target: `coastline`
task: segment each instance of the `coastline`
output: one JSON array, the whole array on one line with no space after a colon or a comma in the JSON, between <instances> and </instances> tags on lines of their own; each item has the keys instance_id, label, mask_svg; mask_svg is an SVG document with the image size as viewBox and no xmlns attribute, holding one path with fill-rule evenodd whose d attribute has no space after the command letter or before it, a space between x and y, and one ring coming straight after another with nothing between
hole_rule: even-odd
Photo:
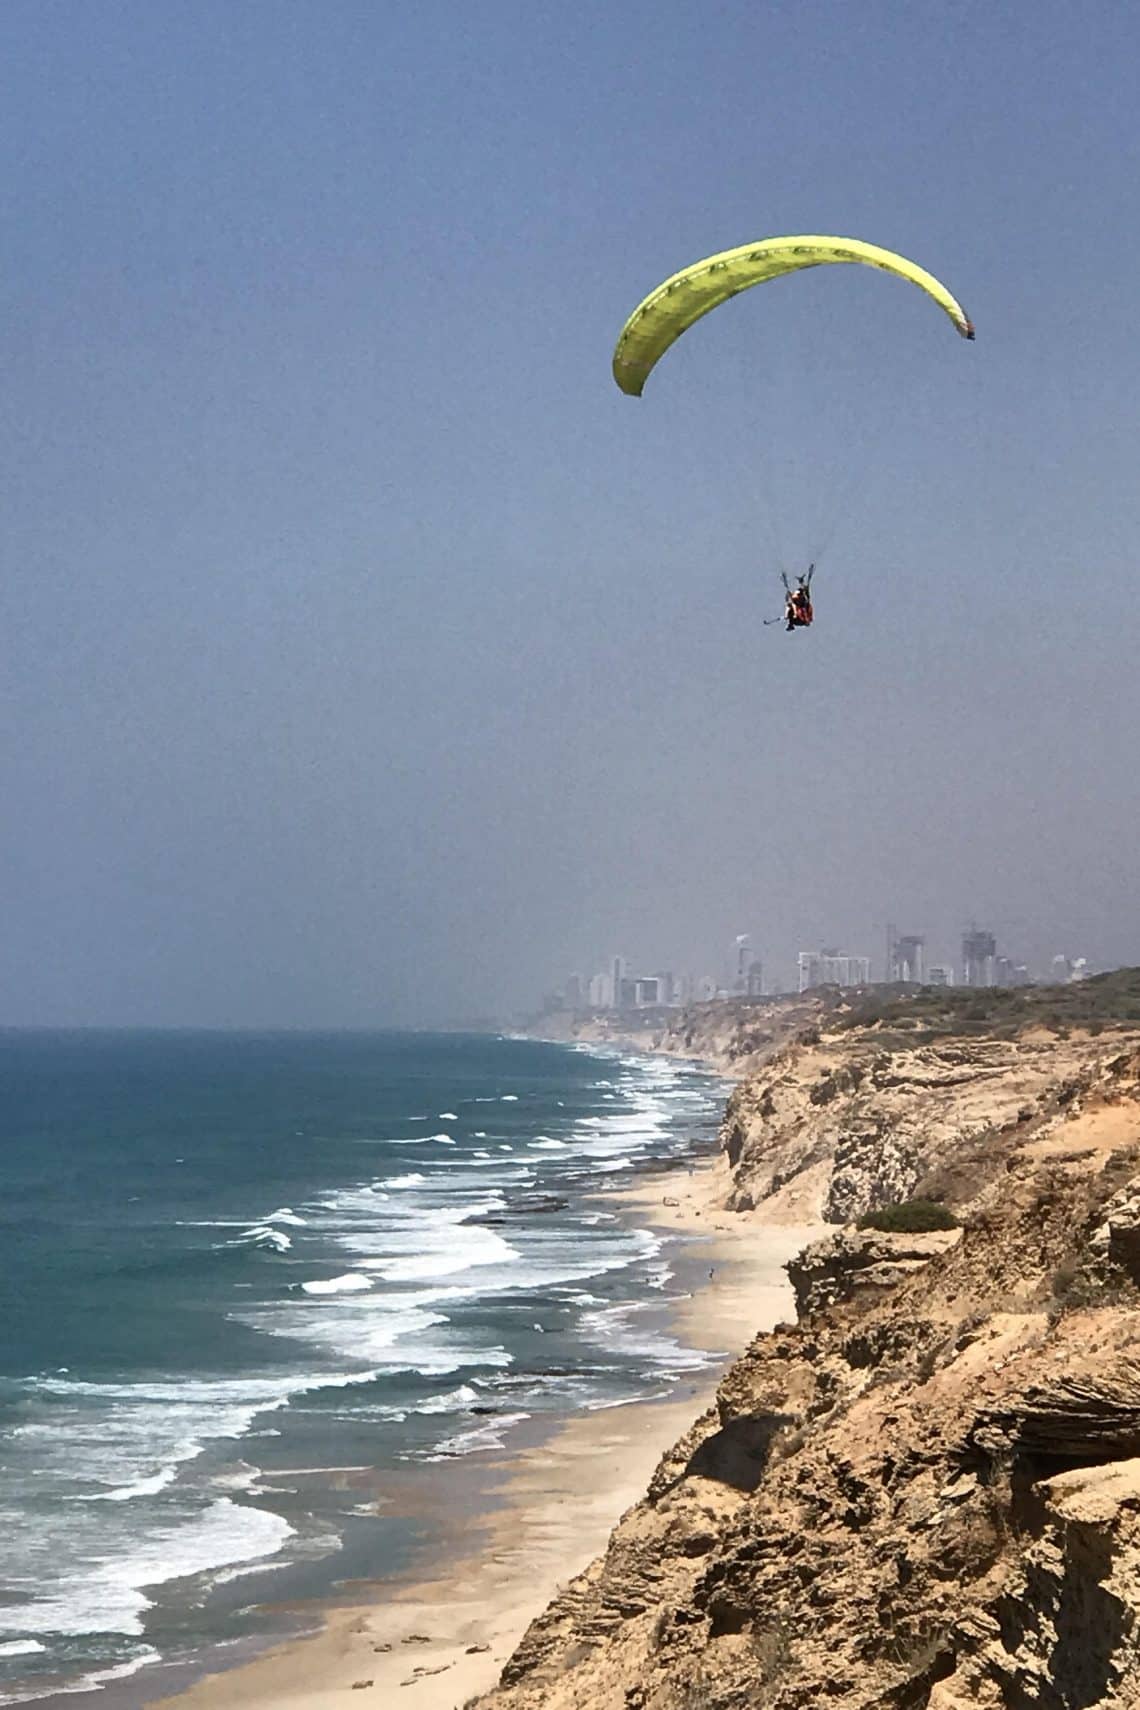
<instances>
[{"instance_id":1,"label":"coastline","mask_svg":"<svg viewBox=\"0 0 1140 1710\"><path fill-rule=\"evenodd\" d=\"M721 1358L661 1399L643 1400L574 1415L528 1443L518 1444L485 1465L485 1475L501 1479L493 1508L455 1520L435 1561L443 1566L374 1586L372 1598L326 1606L320 1631L288 1639L226 1670L201 1676L186 1689L146 1702L195 1710L260 1710L284 1703L322 1710L353 1688L387 1701L403 1688L412 1710L451 1710L491 1688L528 1625L563 1585L601 1552L621 1514L643 1495L658 1461L712 1403L723 1371L753 1335L788 1316L792 1297L782 1264L818 1232L814 1227L791 1228L720 1211L731 1180L726 1158L720 1154L694 1161L690 1174L664 1172L601 1195L666 1233L694 1237L691 1268L703 1279L688 1298L673 1302L672 1327L679 1340Z\"/></svg>"}]
</instances>

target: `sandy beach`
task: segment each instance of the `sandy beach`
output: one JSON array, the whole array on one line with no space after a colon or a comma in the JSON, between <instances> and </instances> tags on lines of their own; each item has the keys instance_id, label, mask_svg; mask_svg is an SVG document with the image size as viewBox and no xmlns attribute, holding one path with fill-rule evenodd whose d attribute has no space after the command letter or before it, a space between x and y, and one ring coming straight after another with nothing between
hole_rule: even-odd
<instances>
[{"instance_id":1,"label":"sandy beach","mask_svg":"<svg viewBox=\"0 0 1140 1710\"><path fill-rule=\"evenodd\" d=\"M189 1710L259 1710L286 1704L317 1710L343 1704L349 1691L383 1705L406 1701L410 1710L458 1710L468 1699L489 1689L529 1622L563 1585L601 1551L621 1514L642 1496L658 1460L712 1401L722 1369L755 1333L791 1315L791 1292L781 1266L816 1231L775 1226L720 1210L729 1182L726 1160L718 1157L620 1191L622 1203L656 1228L701 1237L689 1253L699 1263L700 1287L677 1307L675 1330L685 1342L725 1357L661 1401L635 1403L577 1415L545 1439L500 1457L505 1475L497 1506L449 1531L446 1570L412 1583L378 1586L375 1601L331 1609L321 1633L284 1643L239 1667L206 1677L162 1703Z\"/></svg>"}]
</instances>

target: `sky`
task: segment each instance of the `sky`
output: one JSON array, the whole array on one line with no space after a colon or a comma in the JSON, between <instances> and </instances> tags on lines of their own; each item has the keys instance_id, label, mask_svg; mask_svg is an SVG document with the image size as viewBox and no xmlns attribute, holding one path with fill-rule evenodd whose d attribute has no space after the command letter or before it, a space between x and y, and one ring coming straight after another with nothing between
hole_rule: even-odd
<instances>
[{"instance_id":1,"label":"sky","mask_svg":"<svg viewBox=\"0 0 1140 1710\"><path fill-rule=\"evenodd\" d=\"M1140 961L1136 881L1140 480L1136 277L1140 260L1140 11L1127 4L719 0L449 0L137 0L6 0L0 11L0 649L0 1025L323 1026L439 1025L511 1012L620 952L637 968L722 972L734 934L747 931L778 985L791 979L796 951L828 944L880 958L885 924L926 935L930 960L950 960L970 920L996 931L1000 952L1039 966L1060 950L1103 966ZM661 278L703 255L769 234L852 234L906 253L945 280L977 323L972 345L913 287L863 268L823 268L746 293L691 330L632 401L612 384L610 354L624 317ZM816 556L817 621L808 635L763 626L780 605L779 573Z\"/></svg>"}]
</instances>

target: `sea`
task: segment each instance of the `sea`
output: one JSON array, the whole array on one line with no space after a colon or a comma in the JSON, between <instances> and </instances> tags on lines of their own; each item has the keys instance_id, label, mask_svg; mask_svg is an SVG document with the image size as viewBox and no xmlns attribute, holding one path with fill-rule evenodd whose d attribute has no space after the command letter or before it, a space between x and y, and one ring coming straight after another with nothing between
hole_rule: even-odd
<instances>
[{"instance_id":1,"label":"sea","mask_svg":"<svg viewBox=\"0 0 1140 1710\"><path fill-rule=\"evenodd\" d=\"M606 1191L713 1149L725 1085L695 1064L615 1050L482 1034L8 1033L0 1045L0 1704L87 1692L109 1707L172 1689L178 1669L221 1667L229 1651L266 1640L351 1587L407 1572L434 1541L429 1494L442 1469L500 1460L522 1433L575 1412L665 1394L715 1356L679 1344L670 1311L686 1288L686 1239L643 1226Z\"/></svg>"}]
</instances>

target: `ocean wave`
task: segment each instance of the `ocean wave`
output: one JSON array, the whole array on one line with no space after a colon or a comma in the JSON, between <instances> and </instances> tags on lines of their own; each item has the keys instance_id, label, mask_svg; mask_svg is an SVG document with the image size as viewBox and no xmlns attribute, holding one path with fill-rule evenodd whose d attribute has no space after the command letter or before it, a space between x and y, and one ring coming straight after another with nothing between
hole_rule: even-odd
<instances>
[{"instance_id":1,"label":"ocean wave","mask_svg":"<svg viewBox=\"0 0 1140 1710\"><path fill-rule=\"evenodd\" d=\"M418 1249L399 1256L369 1259L367 1267L388 1281L419 1281L455 1275L476 1268L517 1262L520 1255L510 1243L491 1229L449 1218L440 1225L423 1227L418 1238Z\"/></svg>"},{"instance_id":2,"label":"ocean wave","mask_svg":"<svg viewBox=\"0 0 1140 1710\"><path fill-rule=\"evenodd\" d=\"M180 1463L174 1462L152 1476L139 1479L127 1485L101 1492L80 1495L77 1500L87 1502L121 1502L158 1493L171 1484L178 1474ZM194 1444L184 1458L191 1458L194 1450L200 1449L200 1445Z\"/></svg>"},{"instance_id":3,"label":"ocean wave","mask_svg":"<svg viewBox=\"0 0 1140 1710\"><path fill-rule=\"evenodd\" d=\"M294 1371L272 1376L99 1383L56 1376L25 1381L21 1386L29 1405L44 1407L43 1415L18 1427L11 1435L18 1444L27 1443L40 1489L53 1491L57 1501L73 1504L134 1503L170 1490L186 1465L196 1460L210 1443L242 1439L260 1416L280 1410L306 1393L370 1383L375 1371Z\"/></svg>"},{"instance_id":4,"label":"ocean wave","mask_svg":"<svg viewBox=\"0 0 1140 1710\"><path fill-rule=\"evenodd\" d=\"M724 1356L716 1352L686 1347L670 1334L652 1325L638 1322L639 1315L645 1311L644 1303L635 1301L626 1302L584 1312L580 1321L580 1330L604 1347L642 1366L661 1372L679 1373L703 1369Z\"/></svg>"},{"instance_id":5,"label":"ocean wave","mask_svg":"<svg viewBox=\"0 0 1140 1710\"><path fill-rule=\"evenodd\" d=\"M283 1253L291 1250L292 1240L288 1235L267 1223L262 1223L246 1228L240 1236L224 1244L228 1246L254 1245Z\"/></svg>"},{"instance_id":6,"label":"ocean wave","mask_svg":"<svg viewBox=\"0 0 1140 1710\"><path fill-rule=\"evenodd\" d=\"M604 1411L651 1400L667 1399L672 1393L672 1389L666 1388L652 1391L640 1391L631 1395L609 1398L596 1398L585 1401L584 1410L590 1412Z\"/></svg>"},{"instance_id":7,"label":"ocean wave","mask_svg":"<svg viewBox=\"0 0 1140 1710\"><path fill-rule=\"evenodd\" d=\"M22 1635L77 1637L108 1632L132 1637L143 1633L143 1617L154 1601L145 1594L149 1589L243 1561L273 1556L293 1534L293 1527L281 1516L220 1497L189 1521L155 1524L136 1530L127 1547L111 1554L114 1540L108 1540L101 1557L94 1541L74 1567L64 1566L54 1579L43 1575L35 1601L0 1607L0 1619Z\"/></svg>"},{"instance_id":8,"label":"ocean wave","mask_svg":"<svg viewBox=\"0 0 1140 1710\"><path fill-rule=\"evenodd\" d=\"M303 1292L310 1295L328 1295L340 1293L367 1291L373 1286L370 1278L359 1272L351 1272L329 1279L308 1281L300 1285Z\"/></svg>"},{"instance_id":9,"label":"ocean wave","mask_svg":"<svg viewBox=\"0 0 1140 1710\"><path fill-rule=\"evenodd\" d=\"M404 1457L431 1463L436 1463L474 1453L501 1448L508 1432L515 1426L527 1420L531 1415L525 1412L502 1414L442 1440L429 1451L424 1451Z\"/></svg>"},{"instance_id":10,"label":"ocean wave","mask_svg":"<svg viewBox=\"0 0 1140 1710\"><path fill-rule=\"evenodd\" d=\"M161 1660L159 1651L150 1646L143 1646L134 1656L120 1663L105 1668L92 1671L83 1677L72 1690L85 1690L91 1687L103 1687L113 1682L131 1677L145 1667Z\"/></svg>"},{"instance_id":11,"label":"ocean wave","mask_svg":"<svg viewBox=\"0 0 1140 1710\"><path fill-rule=\"evenodd\" d=\"M459 1411L478 1402L480 1392L470 1385L461 1385L455 1389L430 1398L418 1404L411 1410L418 1414L429 1415Z\"/></svg>"}]
</instances>

